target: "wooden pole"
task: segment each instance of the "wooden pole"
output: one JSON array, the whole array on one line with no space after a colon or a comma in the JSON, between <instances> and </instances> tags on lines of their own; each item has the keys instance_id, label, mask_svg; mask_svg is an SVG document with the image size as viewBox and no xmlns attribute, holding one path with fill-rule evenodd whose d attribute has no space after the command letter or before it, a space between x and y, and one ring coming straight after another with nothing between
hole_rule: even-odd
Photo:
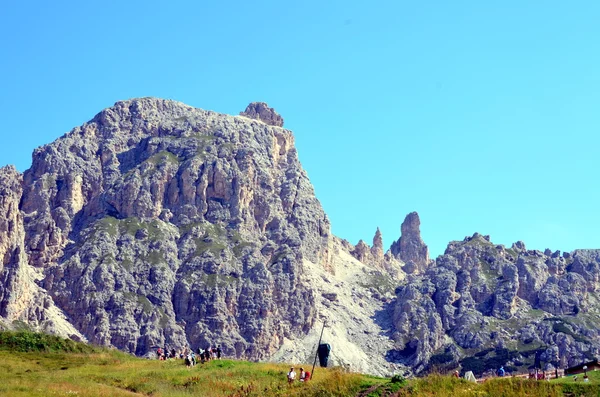
<instances>
[{"instance_id":1,"label":"wooden pole","mask_svg":"<svg viewBox=\"0 0 600 397\"><path fill-rule=\"evenodd\" d=\"M322 338L324 331L324 327L325 329L326 322L324 322L323 325L321 334L317 346L315 358L313 364L311 375L310 374L311 379L313 378L314 374L315 367L317 358L318 358L318 350L321 343Z\"/></svg>"}]
</instances>

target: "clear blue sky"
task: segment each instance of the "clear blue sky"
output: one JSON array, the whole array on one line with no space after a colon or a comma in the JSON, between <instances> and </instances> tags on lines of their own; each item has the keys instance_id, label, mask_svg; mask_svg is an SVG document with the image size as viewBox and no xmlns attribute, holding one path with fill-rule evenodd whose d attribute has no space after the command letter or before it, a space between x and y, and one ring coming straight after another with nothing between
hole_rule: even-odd
<instances>
[{"instance_id":1,"label":"clear blue sky","mask_svg":"<svg viewBox=\"0 0 600 397\"><path fill-rule=\"evenodd\" d=\"M399 236L401 222L408 211L420 212L423 237L434 255L442 253L448 242L478 232L491 235L494 242L508 244L521 239L531 248L544 249L600 248L600 167L598 163L600 148L600 1L309 1L296 2L274 1L4 1L0 11L0 74L1 164L14 164L22 171L29 167L33 148L52 141L118 100L146 96L176 99L196 107L236 114L252 101L266 101L284 115L286 126L295 132L300 158L332 223L333 233L356 243L360 237L370 242L376 227L381 226L386 247Z\"/></svg>"}]
</instances>

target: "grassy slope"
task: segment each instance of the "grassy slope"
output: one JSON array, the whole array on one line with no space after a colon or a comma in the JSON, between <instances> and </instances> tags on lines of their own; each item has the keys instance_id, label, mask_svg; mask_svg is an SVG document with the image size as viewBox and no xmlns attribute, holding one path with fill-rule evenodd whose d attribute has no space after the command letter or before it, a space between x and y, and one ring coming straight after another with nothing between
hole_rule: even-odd
<instances>
[{"instance_id":1,"label":"grassy slope","mask_svg":"<svg viewBox=\"0 0 600 397\"><path fill-rule=\"evenodd\" d=\"M144 395L161 396L207 396L247 397L298 396L340 397L347 396L373 397L432 396L440 397L483 396L587 396L600 397L600 372L590 372L590 384L575 382L570 377L550 382L540 382L508 378L491 380L479 385L446 376L435 375L392 384L389 380L357 374L345 373L335 369L317 369L315 379L305 384L297 382L291 386L287 385L285 375L289 367L283 364L255 363L228 360L214 361L188 369L183 364L182 360L161 361L139 359L120 352L92 347L53 337L27 333L0 333L0 395L15 396L140 396Z\"/></svg>"},{"instance_id":2,"label":"grassy slope","mask_svg":"<svg viewBox=\"0 0 600 397\"><path fill-rule=\"evenodd\" d=\"M287 366L280 364L265 364L226 360L214 361L188 369L183 364L182 360L159 361L134 358L118 352L107 352L87 354L67 353L32 353L0 351L0 395L21 396L126 396L141 395L164 396L183 396L200 395L209 397L216 396L340 396L355 395L362 385L385 382L384 380L355 374L348 374L333 370L318 369L314 380L306 384L298 382L290 387L286 381Z\"/></svg>"},{"instance_id":3,"label":"grassy slope","mask_svg":"<svg viewBox=\"0 0 600 397\"><path fill-rule=\"evenodd\" d=\"M568 384L570 384L584 381L583 380L583 374L578 374L577 377L577 381L574 381L574 377L572 376L568 376L554 380L551 381L555 383ZM590 371L589 373L588 371L589 383L592 384L596 384L600 385L600 371Z\"/></svg>"}]
</instances>

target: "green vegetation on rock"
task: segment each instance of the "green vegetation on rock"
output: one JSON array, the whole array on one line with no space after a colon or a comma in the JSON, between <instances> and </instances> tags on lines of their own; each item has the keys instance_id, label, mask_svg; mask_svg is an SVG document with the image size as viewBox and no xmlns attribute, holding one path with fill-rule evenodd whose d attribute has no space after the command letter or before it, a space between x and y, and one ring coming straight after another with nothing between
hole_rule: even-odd
<instances>
[{"instance_id":1,"label":"green vegetation on rock","mask_svg":"<svg viewBox=\"0 0 600 397\"><path fill-rule=\"evenodd\" d=\"M15 352L66 352L89 353L102 351L100 349L87 344L75 342L71 339L67 339L56 336L28 331L2 331L0 334L0 350L7 350Z\"/></svg>"}]
</instances>

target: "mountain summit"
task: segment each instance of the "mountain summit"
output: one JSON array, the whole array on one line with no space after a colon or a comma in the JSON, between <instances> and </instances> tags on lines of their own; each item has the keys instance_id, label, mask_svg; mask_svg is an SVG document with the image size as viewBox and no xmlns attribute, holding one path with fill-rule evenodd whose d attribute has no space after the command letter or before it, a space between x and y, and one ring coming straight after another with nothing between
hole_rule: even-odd
<instances>
[{"instance_id":1,"label":"mountain summit","mask_svg":"<svg viewBox=\"0 0 600 397\"><path fill-rule=\"evenodd\" d=\"M528 251L521 242L508 249L478 234L461 242L452 242L444 255L432 261L421 235L419 214L409 213L401 227L401 237L385 252L382 233L377 229L371 247L362 240L354 245L331 234L329 221L298 159L292 132L283 128L283 118L265 103L252 103L238 116L225 115L154 97L118 102L54 142L34 150L32 167L21 175L11 166L0 168L0 326L9 328L23 325L143 355L152 355L158 346L203 348L220 343L226 356L256 360L311 361L324 322L324 340L333 346L331 362L359 371L383 375L401 371L426 371L437 365L467 367L481 373L481 367L501 361L521 370L541 360L563 366L600 354L599 253L590 249L567 253Z\"/></svg>"}]
</instances>

